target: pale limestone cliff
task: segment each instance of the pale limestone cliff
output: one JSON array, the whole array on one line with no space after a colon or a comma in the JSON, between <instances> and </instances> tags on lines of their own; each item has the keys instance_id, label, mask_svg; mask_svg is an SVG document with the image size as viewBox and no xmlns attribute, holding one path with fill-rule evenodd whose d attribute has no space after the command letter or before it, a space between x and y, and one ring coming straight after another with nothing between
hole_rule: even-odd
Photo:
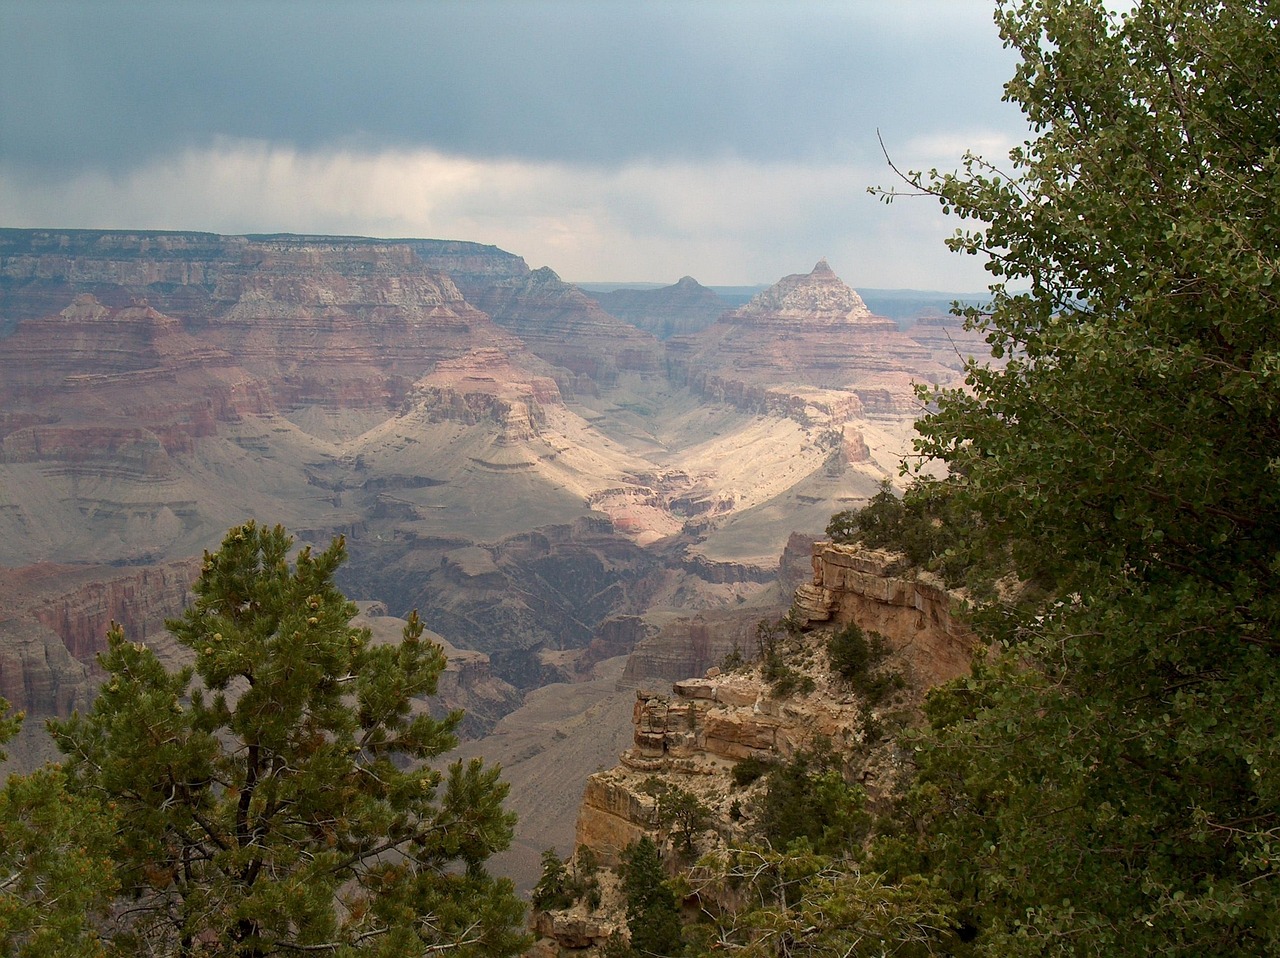
<instances>
[{"instance_id":1,"label":"pale limestone cliff","mask_svg":"<svg viewBox=\"0 0 1280 958\"><path fill-rule=\"evenodd\" d=\"M936 577L914 570L905 570L900 556L891 553L822 541L813 544L813 580L797 589L794 606L796 617L807 627L828 625L839 627L854 621L868 631L880 632L911 666L917 684L928 687L966 673L978 640L957 615L961 601Z\"/></svg>"}]
</instances>

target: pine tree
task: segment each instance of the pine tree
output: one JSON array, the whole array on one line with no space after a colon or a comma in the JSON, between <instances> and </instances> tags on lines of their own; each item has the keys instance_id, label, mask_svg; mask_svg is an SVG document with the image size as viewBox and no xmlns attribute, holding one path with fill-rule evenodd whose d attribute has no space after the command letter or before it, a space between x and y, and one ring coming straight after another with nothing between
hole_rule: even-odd
<instances>
[{"instance_id":1,"label":"pine tree","mask_svg":"<svg viewBox=\"0 0 1280 958\"><path fill-rule=\"evenodd\" d=\"M17 958L95 958L106 953L97 927L116 888L110 855L114 834L112 814L89 797L68 795L60 768L46 767L28 775L10 775L0 790L0 954ZM16 733L22 715L8 716L8 703L0 697L0 745Z\"/></svg>"},{"instance_id":2,"label":"pine tree","mask_svg":"<svg viewBox=\"0 0 1280 958\"><path fill-rule=\"evenodd\" d=\"M645 958L673 958L683 952L684 946L679 908L673 891L665 879L657 846L647 835L623 850L620 871L627 907L626 911L631 954Z\"/></svg>"},{"instance_id":3,"label":"pine tree","mask_svg":"<svg viewBox=\"0 0 1280 958\"><path fill-rule=\"evenodd\" d=\"M501 808L506 789L495 770L457 762L444 773L427 763L454 746L458 714L436 721L416 701L434 692L446 659L438 645L422 639L423 624L412 614L399 644L371 645L369 631L350 625L357 609L334 587L333 576L346 554L341 538L317 556L305 547L290 566L291 539L280 526L269 529L251 522L230 531L217 552L206 554L193 605L167 627L194 655L194 665L170 673L151 651L113 627L101 662L108 676L90 714L51 724L73 792L111 800L120 812L121 838L116 857L122 894L111 933L117 948L146 954L259 956L358 953L376 955L510 955L520 949L523 907L509 882L489 876L483 862L510 841L514 817Z\"/></svg>"}]
</instances>

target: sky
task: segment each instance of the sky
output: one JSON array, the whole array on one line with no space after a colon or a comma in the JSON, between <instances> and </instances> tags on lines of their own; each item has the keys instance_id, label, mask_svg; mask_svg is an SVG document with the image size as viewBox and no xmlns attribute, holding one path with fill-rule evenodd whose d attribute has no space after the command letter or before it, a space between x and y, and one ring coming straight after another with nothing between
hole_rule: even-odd
<instances>
[{"instance_id":1,"label":"sky","mask_svg":"<svg viewBox=\"0 0 1280 958\"><path fill-rule=\"evenodd\" d=\"M571 281L675 281L688 274L707 285L767 284L825 258L848 284L865 287L976 291L988 285L980 260L946 251L943 240L959 226L929 198L903 198L886 207L866 189L896 184L883 150L903 169L956 169L966 148L1000 161L1027 134L1021 115L1000 97L1015 63L998 39L987 0L680 0L81 0L0 0L0 227L202 230L228 234L276 232L460 239L498 245Z\"/></svg>"}]
</instances>

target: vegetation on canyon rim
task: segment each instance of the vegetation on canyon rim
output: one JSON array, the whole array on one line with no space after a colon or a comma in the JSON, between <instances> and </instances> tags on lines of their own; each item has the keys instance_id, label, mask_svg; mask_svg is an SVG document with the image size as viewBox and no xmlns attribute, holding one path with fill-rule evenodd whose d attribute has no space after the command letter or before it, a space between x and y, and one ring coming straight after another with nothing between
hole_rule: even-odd
<instances>
[{"instance_id":1,"label":"vegetation on canyon rim","mask_svg":"<svg viewBox=\"0 0 1280 958\"><path fill-rule=\"evenodd\" d=\"M919 452L949 466L948 479L917 482L903 500L927 564L976 583L1006 574L1035 586L1010 602L982 592L974 620L992 647L971 675L930 696L927 726L912 742L918 773L893 813L873 820L868 845L819 852L803 837L786 849L738 849L704 879L755 892L751 912L727 916L705 949L737 954L1200 955L1270 954L1280 950L1280 270L1280 73L1280 7L1267 0L1150 0L1116 19L1093 0L1036 0L998 5L1001 34L1022 59L1006 90L1034 128L1005 171L972 155L958 173L907 174L909 182L973 225L950 240L956 250L990 255L995 282L990 310L972 314L1008 365L969 370L970 389L931 396L937 410L921 422ZM499 785L479 768L458 767L448 780L385 760L389 751L428 755L448 747L448 726L392 709L378 726L328 688L314 702L283 695L310 718L293 730L262 709L257 730L290 751L279 776L248 750L226 751L216 729L245 736L256 685L234 703L183 699L187 679L160 674L146 654L116 635L107 658L113 676L92 716L60 726L68 769L9 785L4 794L0 905L10 953L93 953L88 923L49 907L78 873L102 879L75 908L81 915L125 888L168 910L139 914L135 929L201 944L195 921L248 954L286 953L284 922L306 922L304 947L350 929L344 948L385 949L400 939L422 953L484 916L498 941L472 953L512 950L519 902L479 864L507 835ZM405 679L366 686L371 720L385 702L428 688L431 652L353 645L346 600L309 583L286 614L331 637L316 648L335 668L384 657ZM380 846L372 835L423 847L405 860L363 871L368 904L335 912L337 886L296 882ZM208 689L230 681L242 664L182 620ZM20 788L62 789L71 797L42 820ZM253 841L255 823L289 798L276 845ZM273 663L284 686L316 665L286 657ZM370 782L373 791L303 788L319 780ZM387 730L372 750L340 750L376 726ZM135 778L175 760L171 777ZM296 574L313 578L329 551ZM440 927L419 921L424 901ZM941 522L958 534L928 538ZM115 808L90 801L110 791Z\"/></svg>"},{"instance_id":2,"label":"vegetation on canyon rim","mask_svg":"<svg viewBox=\"0 0 1280 958\"><path fill-rule=\"evenodd\" d=\"M427 762L453 748L459 713L436 720L413 702L434 692L446 661L439 645L422 639L423 625L411 614L399 643L372 645L369 631L349 624L358 610L332 584L346 547L340 538L318 555L304 548L290 567L291 538L283 530L250 523L230 531L217 552L206 555L193 606L167 627L194 655L194 666L169 673L150 650L113 629L101 661L108 676L90 714L50 725L65 760L62 770L10 781L3 808L6 878L0 903L5 954L229 954L244 956L314 953L506 955L526 943L518 927L525 909L509 881L489 876L483 862L510 841L514 817L501 808L507 787L477 760L441 771ZM79 897L59 897L70 869ZM43 801L29 801L22 789L43 789Z\"/></svg>"},{"instance_id":3,"label":"vegetation on canyon rim","mask_svg":"<svg viewBox=\"0 0 1280 958\"><path fill-rule=\"evenodd\" d=\"M1012 154L1012 176L971 155L960 174L910 175L910 182L977 226L952 238L954 249L990 255L996 282L989 314L972 313L1008 366L970 369L971 391L936 395L937 411L920 422L919 452L949 465L949 479L918 484L906 497L907 514L944 507L963 526L935 562L1008 571L1049 591L1023 603L985 602L976 619L994 649L971 676L931 696L928 732L916 743L919 777L877 859L893 878L921 874L947 893L950 917L974 954L1264 954L1280 948L1280 285L1280 76L1266 66L1280 58L1280 8L1275 3L1163 0L1139 4L1119 21L1091 1L1003 4L997 14L1003 36L1022 56L1007 96L1022 105L1036 135Z\"/></svg>"}]
</instances>

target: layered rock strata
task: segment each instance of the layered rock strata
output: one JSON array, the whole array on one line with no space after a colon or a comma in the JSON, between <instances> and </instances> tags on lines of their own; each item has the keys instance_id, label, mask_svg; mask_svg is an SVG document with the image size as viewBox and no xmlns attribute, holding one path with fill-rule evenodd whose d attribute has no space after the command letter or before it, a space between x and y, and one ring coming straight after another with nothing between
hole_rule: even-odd
<instances>
[{"instance_id":1,"label":"layered rock strata","mask_svg":"<svg viewBox=\"0 0 1280 958\"><path fill-rule=\"evenodd\" d=\"M899 554L822 541L813 544L813 580L797 588L792 614L806 627L842 627L852 622L869 631L880 632L912 668L916 682L926 688L967 673L978 642L960 616L961 600L938 579L927 573L905 569Z\"/></svg>"},{"instance_id":2,"label":"layered rock strata","mask_svg":"<svg viewBox=\"0 0 1280 958\"><path fill-rule=\"evenodd\" d=\"M654 337L606 313L599 304L573 285L563 282L551 269L544 267L533 271L526 277L509 280L477 292L476 305L490 315L496 323L518 336L533 352L548 362L591 384L606 386L613 384L621 372L658 373L661 369L662 349Z\"/></svg>"},{"instance_id":3,"label":"layered rock strata","mask_svg":"<svg viewBox=\"0 0 1280 958\"><path fill-rule=\"evenodd\" d=\"M537 364L521 344L467 302L449 275L425 265L412 244L354 238L293 236L223 237L210 234L0 230L0 303L5 307L0 336L25 319L37 319L62 310L75 296L88 293L114 309L143 304L180 319L184 331L199 337L203 348L217 347L254 375L268 381L276 404L395 408L414 382L438 361L462 357L477 347L496 347ZM468 267L468 276L518 276L528 272L519 258L474 244L418 243L440 263Z\"/></svg>"},{"instance_id":4,"label":"layered rock strata","mask_svg":"<svg viewBox=\"0 0 1280 958\"><path fill-rule=\"evenodd\" d=\"M667 345L667 360L674 373L700 393L752 409L773 409L794 386L853 395L859 405L833 411L836 422L859 415L898 416L916 414L912 381L936 383L952 381L955 373L935 361L928 349L899 331L894 321L873 315L859 296L821 260L809 274L795 274L785 277L742 307L726 313L699 335L672 338Z\"/></svg>"},{"instance_id":5,"label":"layered rock strata","mask_svg":"<svg viewBox=\"0 0 1280 958\"><path fill-rule=\"evenodd\" d=\"M676 335L687 335L699 332L714 323L729 307L714 291L703 286L690 276L684 276L675 285L653 289L634 289L622 288L610 291L597 291L589 293L606 311L663 340Z\"/></svg>"},{"instance_id":6,"label":"layered rock strata","mask_svg":"<svg viewBox=\"0 0 1280 958\"><path fill-rule=\"evenodd\" d=\"M90 294L81 294L57 315L21 323L0 354L0 461L81 463L95 459L145 475L165 473L167 456L192 452L197 440L214 435L220 423L236 422L248 415L267 415L275 410L271 384L235 363L229 353L184 331L177 320L146 306L109 308Z\"/></svg>"}]
</instances>

